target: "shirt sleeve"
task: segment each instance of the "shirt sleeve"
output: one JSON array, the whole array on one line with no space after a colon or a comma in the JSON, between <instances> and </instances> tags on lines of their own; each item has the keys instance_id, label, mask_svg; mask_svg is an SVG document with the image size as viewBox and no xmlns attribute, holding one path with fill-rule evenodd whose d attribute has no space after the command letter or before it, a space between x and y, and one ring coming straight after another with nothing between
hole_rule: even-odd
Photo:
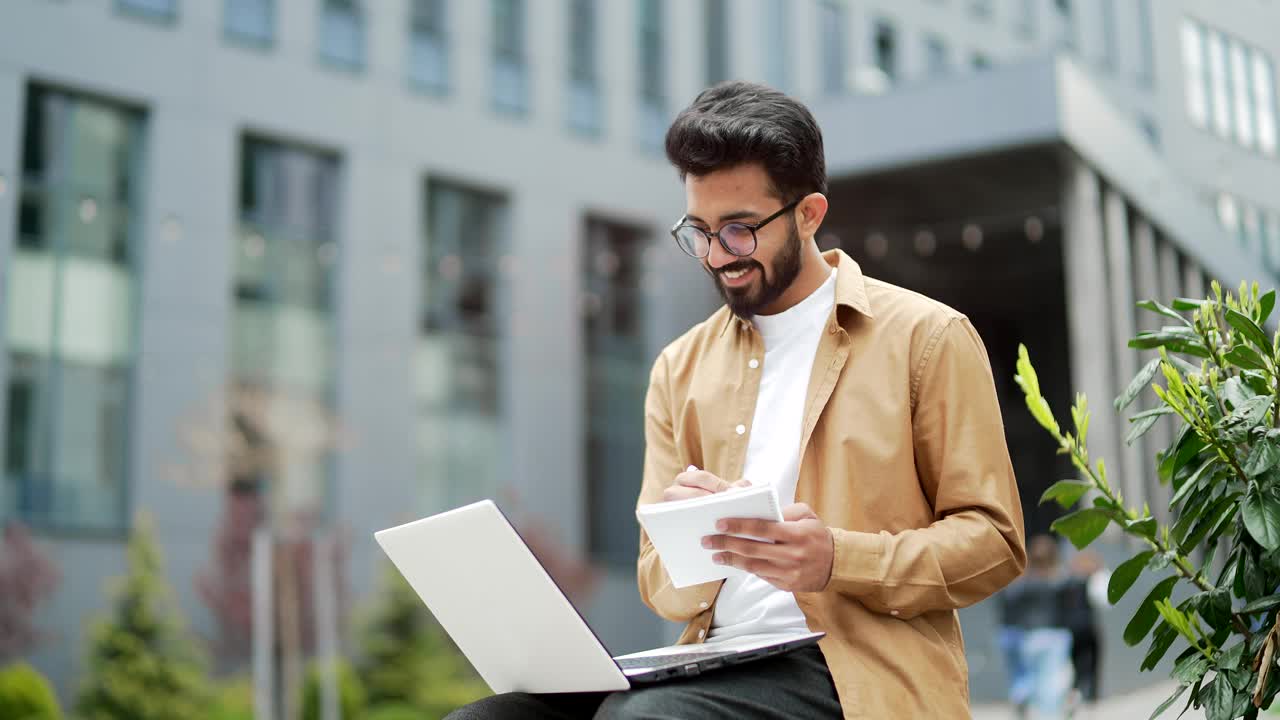
<instances>
[{"instance_id":1,"label":"shirt sleeve","mask_svg":"<svg viewBox=\"0 0 1280 720\"><path fill-rule=\"evenodd\" d=\"M872 610L906 618L926 612L964 607L985 599L1022 574L1026 560L1021 504L1005 440L1004 429L988 358L978 335L966 318L958 315L934 333L921 364L912 428L917 477L934 510L934 521L924 528L874 533L832 529L834 552L832 575L827 589L850 595Z\"/></svg>"},{"instance_id":2,"label":"shirt sleeve","mask_svg":"<svg viewBox=\"0 0 1280 720\"><path fill-rule=\"evenodd\" d=\"M645 403L645 448L643 478L638 506L661 502L665 488L672 484L679 473L683 471L675 439L671 408L669 377L666 359L664 355L659 357L652 371ZM680 588L674 586L647 534L641 528L638 567L638 589L643 600L659 617L676 622L687 622L708 609L718 592L722 581L716 581Z\"/></svg>"}]
</instances>

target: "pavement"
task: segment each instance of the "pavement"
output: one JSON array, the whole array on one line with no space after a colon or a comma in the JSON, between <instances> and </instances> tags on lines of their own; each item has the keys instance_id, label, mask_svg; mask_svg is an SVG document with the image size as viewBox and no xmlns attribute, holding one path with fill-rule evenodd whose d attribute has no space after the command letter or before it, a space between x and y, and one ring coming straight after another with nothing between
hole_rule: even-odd
<instances>
[{"instance_id":1,"label":"pavement","mask_svg":"<svg viewBox=\"0 0 1280 720\"><path fill-rule=\"evenodd\" d=\"M1073 717L1077 720L1147 720L1151 714L1176 688L1176 683L1158 683L1151 686L1126 693L1104 698L1093 706L1081 708ZM973 705L973 720L1015 720L1016 716L1011 708L1003 704L986 703ZM1173 720L1184 707L1186 695L1158 717L1162 720ZM1182 716L1183 720L1202 720L1205 716L1203 710L1190 709Z\"/></svg>"}]
</instances>

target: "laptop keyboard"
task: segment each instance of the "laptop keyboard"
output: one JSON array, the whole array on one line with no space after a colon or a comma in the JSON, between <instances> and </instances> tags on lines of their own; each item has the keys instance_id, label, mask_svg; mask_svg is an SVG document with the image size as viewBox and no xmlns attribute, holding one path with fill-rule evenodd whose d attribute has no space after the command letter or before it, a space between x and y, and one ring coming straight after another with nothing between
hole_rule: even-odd
<instances>
[{"instance_id":1,"label":"laptop keyboard","mask_svg":"<svg viewBox=\"0 0 1280 720\"><path fill-rule=\"evenodd\" d=\"M615 660L622 669L630 669L662 666L662 665L694 662L714 656L719 653L703 652L694 652L692 653L684 653L661 655L654 655L631 658L619 658Z\"/></svg>"}]
</instances>

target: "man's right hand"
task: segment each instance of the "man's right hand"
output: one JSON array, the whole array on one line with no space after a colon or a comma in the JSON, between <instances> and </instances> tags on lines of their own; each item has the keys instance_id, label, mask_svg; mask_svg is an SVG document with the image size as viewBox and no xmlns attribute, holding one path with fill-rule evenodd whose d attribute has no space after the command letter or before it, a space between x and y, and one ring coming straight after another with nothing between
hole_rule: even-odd
<instances>
[{"instance_id":1,"label":"man's right hand","mask_svg":"<svg viewBox=\"0 0 1280 720\"><path fill-rule=\"evenodd\" d=\"M675 483L664 490L663 502L688 499L725 491L734 488L751 487L750 481L745 479L730 483L707 471L699 470L691 465L686 471L676 476Z\"/></svg>"}]
</instances>

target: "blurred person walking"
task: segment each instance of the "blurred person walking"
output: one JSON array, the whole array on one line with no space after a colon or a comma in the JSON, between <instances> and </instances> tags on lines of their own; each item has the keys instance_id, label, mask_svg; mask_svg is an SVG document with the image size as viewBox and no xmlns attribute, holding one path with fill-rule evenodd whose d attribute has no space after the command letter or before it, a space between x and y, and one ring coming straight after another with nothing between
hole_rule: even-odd
<instances>
[{"instance_id":1,"label":"blurred person walking","mask_svg":"<svg viewBox=\"0 0 1280 720\"><path fill-rule=\"evenodd\" d=\"M1000 595L1001 634L1000 641L1009 676L1009 698L1020 718L1062 718L1067 713L1069 692L1072 688L1073 672L1071 662L1072 634L1065 626L1062 597L1067 582L1060 572L1057 542L1051 537L1039 534L1028 542L1028 566L1026 574L1011 585Z\"/></svg>"},{"instance_id":2,"label":"blurred person walking","mask_svg":"<svg viewBox=\"0 0 1280 720\"><path fill-rule=\"evenodd\" d=\"M1099 673L1102 649L1098 610L1109 606L1106 594L1110 575L1095 552L1085 551L1074 556L1069 563L1069 575L1064 580L1060 600L1062 625L1071 632L1071 660L1075 675L1076 700L1089 704L1096 703L1099 697Z\"/></svg>"}]
</instances>

